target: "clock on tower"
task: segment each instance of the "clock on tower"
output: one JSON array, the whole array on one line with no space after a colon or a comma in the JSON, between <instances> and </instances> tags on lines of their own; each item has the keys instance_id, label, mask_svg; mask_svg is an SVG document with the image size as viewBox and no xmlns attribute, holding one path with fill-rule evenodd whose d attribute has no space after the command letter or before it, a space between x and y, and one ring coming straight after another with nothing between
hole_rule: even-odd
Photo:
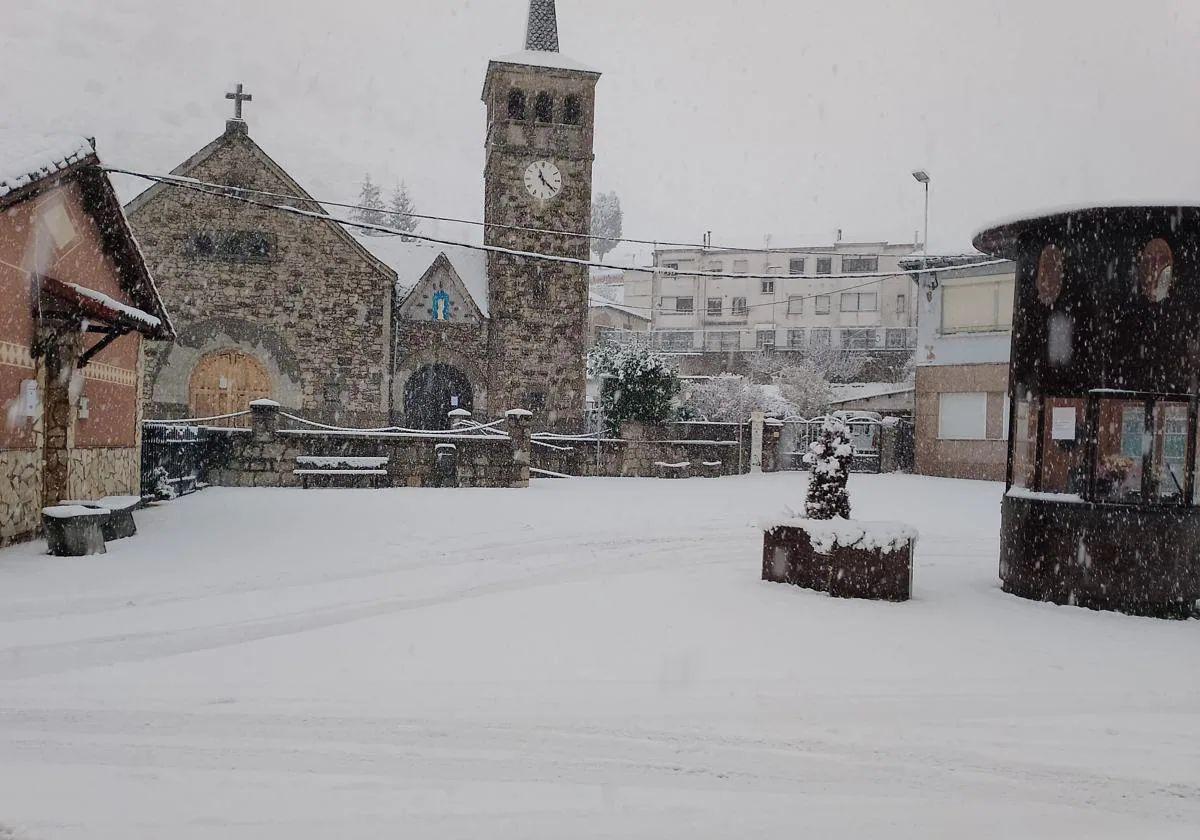
<instances>
[{"instance_id":1,"label":"clock on tower","mask_svg":"<svg viewBox=\"0 0 1200 840\"><path fill-rule=\"evenodd\" d=\"M530 0L525 50L490 61L482 96L487 108L485 183L485 243L510 249L588 259L591 242L585 237L557 235L513 228L589 233L591 216L595 89L600 73L560 54L554 0ZM538 428L575 429L581 426L585 407L588 273L587 267L492 253L488 257L489 303L489 403L495 407L531 409Z\"/></svg>"}]
</instances>

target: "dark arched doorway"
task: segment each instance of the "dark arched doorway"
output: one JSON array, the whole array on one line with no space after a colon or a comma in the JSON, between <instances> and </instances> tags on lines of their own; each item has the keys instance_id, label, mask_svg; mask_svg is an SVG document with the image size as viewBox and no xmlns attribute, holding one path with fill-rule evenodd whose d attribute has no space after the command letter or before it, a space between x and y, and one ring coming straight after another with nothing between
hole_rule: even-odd
<instances>
[{"instance_id":1,"label":"dark arched doorway","mask_svg":"<svg viewBox=\"0 0 1200 840\"><path fill-rule=\"evenodd\" d=\"M406 382L404 393L405 424L411 428L428 429L449 429L449 411L459 408L473 411L473 390L469 381L463 372L451 365L436 363L423 366L413 373Z\"/></svg>"}]
</instances>

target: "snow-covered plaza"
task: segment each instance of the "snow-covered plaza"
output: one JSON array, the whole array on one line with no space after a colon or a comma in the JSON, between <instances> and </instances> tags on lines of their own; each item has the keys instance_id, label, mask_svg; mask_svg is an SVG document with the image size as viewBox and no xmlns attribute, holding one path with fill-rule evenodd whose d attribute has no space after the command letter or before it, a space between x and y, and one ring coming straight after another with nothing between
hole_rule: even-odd
<instances>
[{"instance_id":1,"label":"snow-covered plaza","mask_svg":"<svg viewBox=\"0 0 1200 840\"><path fill-rule=\"evenodd\" d=\"M803 473L678 482L607 479L535 482L530 490L241 490L214 488L138 514L139 536L111 544L107 556L55 558L36 541L0 553L0 836L137 840L358 838L797 837L1193 837L1200 822L1200 622L1161 621L1025 601L1002 593L996 577L1001 485L900 475L852 477L849 489L858 519L904 519L919 529L913 601L901 604L850 601L760 580L761 518L803 504Z\"/></svg>"}]
</instances>

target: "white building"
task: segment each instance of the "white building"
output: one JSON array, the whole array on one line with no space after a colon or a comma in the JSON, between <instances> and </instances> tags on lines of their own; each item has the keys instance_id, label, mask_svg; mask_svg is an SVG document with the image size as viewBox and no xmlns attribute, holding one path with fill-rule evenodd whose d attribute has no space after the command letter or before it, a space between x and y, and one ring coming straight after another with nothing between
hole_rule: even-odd
<instances>
[{"instance_id":1,"label":"white building","mask_svg":"<svg viewBox=\"0 0 1200 840\"><path fill-rule=\"evenodd\" d=\"M813 345L832 345L867 351L907 351L916 345L916 313L912 282L905 274L874 278L837 275L869 274L899 270L898 260L915 252L917 245L840 241L833 245L764 251L705 248L660 250L655 253L656 272L631 270L626 273L625 305L650 312L653 343L665 351L688 353L768 350L801 350ZM724 272L733 276L719 278L687 274L691 272ZM766 279L742 278L740 274L771 275Z\"/></svg>"},{"instance_id":2,"label":"white building","mask_svg":"<svg viewBox=\"0 0 1200 840\"><path fill-rule=\"evenodd\" d=\"M914 286L919 297L915 410L915 465L917 473L964 478L1004 479L1007 455L1009 362L1015 282L1015 265L1011 261L989 266L962 267L963 263L988 260L980 253L951 257L928 257L927 265L937 273L923 274ZM902 263L912 268L922 266L920 257Z\"/></svg>"}]
</instances>

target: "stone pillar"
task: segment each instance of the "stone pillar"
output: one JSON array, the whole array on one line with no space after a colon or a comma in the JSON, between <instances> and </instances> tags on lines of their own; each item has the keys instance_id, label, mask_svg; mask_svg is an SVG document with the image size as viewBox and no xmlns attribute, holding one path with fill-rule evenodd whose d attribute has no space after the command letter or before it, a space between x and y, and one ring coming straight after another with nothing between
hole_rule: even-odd
<instances>
[{"instance_id":1,"label":"stone pillar","mask_svg":"<svg viewBox=\"0 0 1200 840\"><path fill-rule=\"evenodd\" d=\"M760 411L754 411L751 416L751 440L750 471L752 473L762 473L763 451L764 413Z\"/></svg>"},{"instance_id":2,"label":"stone pillar","mask_svg":"<svg viewBox=\"0 0 1200 840\"><path fill-rule=\"evenodd\" d=\"M436 461L434 475L434 487L459 487L458 468L458 457L457 446L452 443L444 442L435 445Z\"/></svg>"},{"instance_id":3,"label":"stone pillar","mask_svg":"<svg viewBox=\"0 0 1200 840\"><path fill-rule=\"evenodd\" d=\"M255 443L266 443L273 442L279 429L280 413L280 404L273 400L263 399L250 402L251 420L251 426Z\"/></svg>"},{"instance_id":4,"label":"stone pillar","mask_svg":"<svg viewBox=\"0 0 1200 840\"><path fill-rule=\"evenodd\" d=\"M762 472L775 472L780 470L780 456L781 442L784 425L783 420L773 417L764 419L762 451Z\"/></svg>"},{"instance_id":5,"label":"stone pillar","mask_svg":"<svg viewBox=\"0 0 1200 840\"><path fill-rule=\"evenodd\" d=\"M74 409L71 398L72 380L77 375L82 376L82 372L77 371L76 364L80 351L82 334L77 329L62 333L43 327L45 332L40 342L44 352L42 362L45 371L43 401L43 467L42 500L43 506L56 506L60 500L70 498L70 455L74 445Z\"/></svg>"},{"instance_id":6,"label":"stone pillar","mask_svg":"<svg viewBox=\"0 0 1200 840\"><path fill-rule=\"evenodd\" d=\"M506 412L506 421L507 431L512 441L513 473L509 487L518 488L528 488L530 479L531 422L533 413L524 409L512 409Z\"/></svg>"},{"instance_id":7,"label":"stone pillar","mask_svg":"<svg viewBox=\"0 0 1200 840\"><path fill-rule=\"evenodd\" d=\"M472 425L472 413L466 409L456 408L448 412L448 416L451 428L456 429Z\"/></svg>"},{"instance_id":8,"label":"stone pillar","mask_svg":"<svg viewBox=\"0 0 1200 840\"><path fill-rule=\"evenodd\" d=\"M898 470L897 447L897 441L899 429L898 422L893 418L885 418L879 430L880 473L894 472Z\"/></svg>"}]
</instances>

